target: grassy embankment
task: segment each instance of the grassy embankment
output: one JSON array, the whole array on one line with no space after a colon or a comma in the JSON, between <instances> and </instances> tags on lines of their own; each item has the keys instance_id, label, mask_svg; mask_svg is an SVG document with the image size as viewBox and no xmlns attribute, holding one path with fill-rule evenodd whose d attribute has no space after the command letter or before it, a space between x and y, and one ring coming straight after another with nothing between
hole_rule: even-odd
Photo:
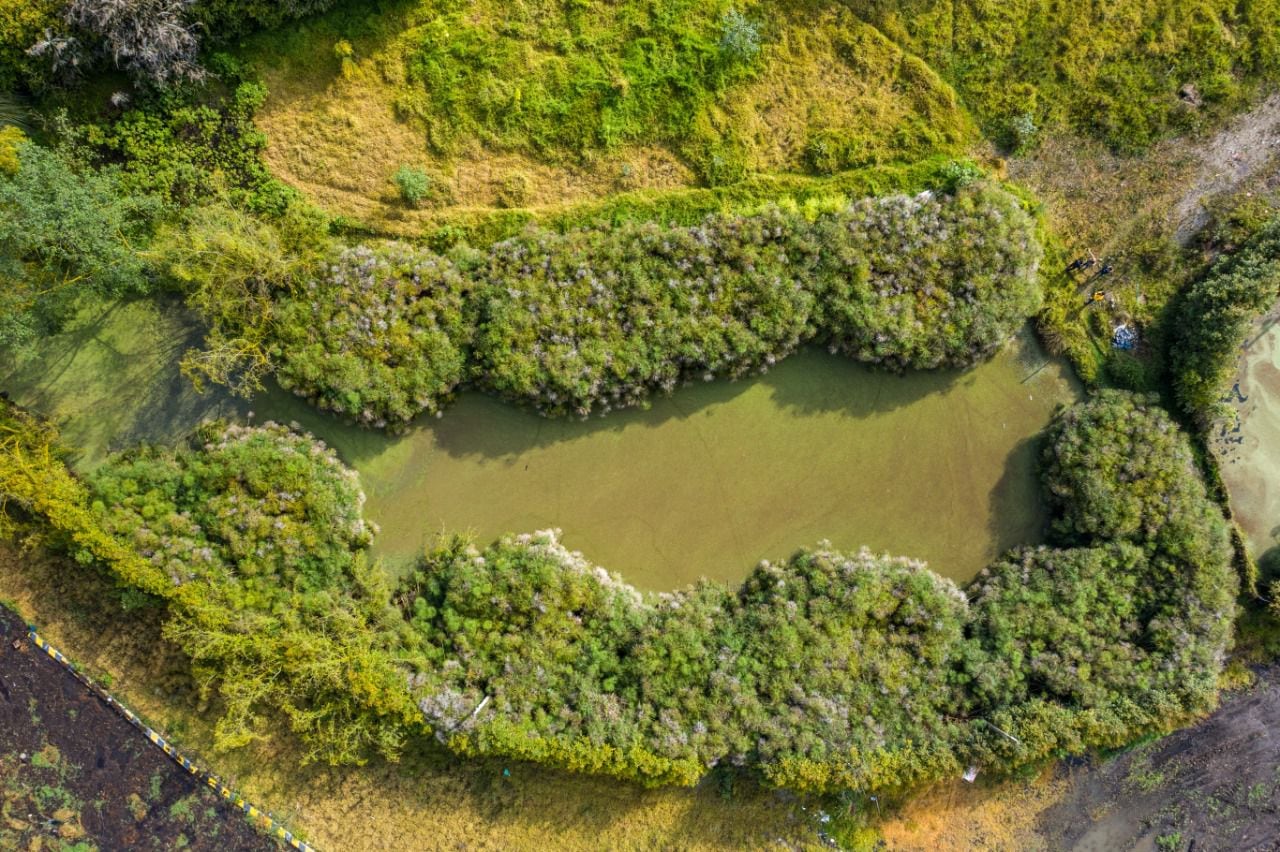
<instances>
[{"instance_id":1,"label":"grassy embankment","mask_svg":"<svg viewBox=\"0 0 1280 852\"><path fill-rule=\"evenodd\" d=\"M1181 1L1152 9L1132 4L1013 3L994 14L976 2L791 2L768 8L738 4L749 20L763 20L760 55L727 77L695 73L677 88L680 109L644 111L645 97L673 80L639 73L620 35L637 28L663 45L712 40L723 9L713 4L675 23L637 3L626 6L517 4L477 4L463 16L441 3L412 0L373 17L351 4L298 27L257 35L241 49L272 92L258 121L272 141L265 154L271 170L360 231L478 241L510 233L532 218L566 224L600 218L692 218L711 209L742 206L780 195L846 194L921 186L912 169L887 165L970 151L999 172L1011 153L1010 175L1037 193L1063 259L1093 251L1116 268L1108 278L1055 280L1041 324L1048 340L1068 352L1085 380L1149 389L1162 387L1163 316L1168 300L1197 270L1199 262L1174 244L1199 198L1185 186L1210 159L1200 155L1195 137L1247 102L1278 65L1271 5ZM429 174L431 192L416 206L397 197L394 175L405 164ZM1135 357L1110 351L1111 330L1120 321L1139 325L1147 343ZM1085 294L1104 288L1111 302L1085 307ZM1210 195L1234 188L1218 182L1201 188ZM815 176L841 172L835 183L813 183Z\"/></svg>"},{"instance_id":2,"label":"grassy embankment","mask_svg":"<svg viewBox=\"0 0 1280 852\"><path fill-rule=\"evenodd\" d=\"M447 3L413 0L371 17L356 5L345 6L300 27L260 34L242 49L272 93L258 120L271 141L265 160L277 175L302 188L328 209L381 232L416 235L499 216L520 222L530 210L585 218L602 198L625 196L618 208L647 216L669 205L665 191L738 184L723 199L770 198L799 184L795 177L958 153L978 139L976 129L939 76L836 3L737 4L759 38L759 51L724 49L726 4L475 3L462 13ZM404 204L393 178L402 165L422 169L430 187L416 206Z\"/></svg>"}]
</instances>

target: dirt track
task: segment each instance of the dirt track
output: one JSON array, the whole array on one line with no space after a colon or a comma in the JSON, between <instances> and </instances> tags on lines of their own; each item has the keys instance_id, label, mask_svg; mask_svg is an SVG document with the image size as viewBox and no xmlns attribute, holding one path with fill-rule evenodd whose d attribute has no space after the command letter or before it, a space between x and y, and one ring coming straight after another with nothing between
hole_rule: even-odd
<instances>
[{"instance_id":1,"label":"dirt track","mask_svg":"<svg viewBox=\"0 0 1280 852\"><path fill-rule=\"evenodd\" d=\"M238 810L229 807L197 779L182 770L72 676L30 643L22 619L0 606L0 849L49 850L70 848L108 850L261 850L281 848L274 841L255 830Z\"/></svg>"}]
</instances>

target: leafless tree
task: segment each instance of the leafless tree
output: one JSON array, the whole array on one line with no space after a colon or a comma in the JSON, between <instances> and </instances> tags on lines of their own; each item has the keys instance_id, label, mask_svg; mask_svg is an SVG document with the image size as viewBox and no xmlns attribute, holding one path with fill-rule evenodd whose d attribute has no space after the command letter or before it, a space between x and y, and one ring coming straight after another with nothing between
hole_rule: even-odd
<instances>
[{"instance_id":1,"label":"leafless tree","mask_svg":"<svg viewBox=\"0 0 1280 852\"><path fill-rule=\"evenodd\" d=\"M35 56L47 55L52 58L55 70L74 71L83 61L85 44L97 43L116 66L141 79L160 85L167 85L180 80L200 79L204 72L197 60L200 41L186 13L195 0L70 0L64 19L72 28L90 37L83 40L71 35L47 33L30 51Z\"/></svg>"}]
</instances>

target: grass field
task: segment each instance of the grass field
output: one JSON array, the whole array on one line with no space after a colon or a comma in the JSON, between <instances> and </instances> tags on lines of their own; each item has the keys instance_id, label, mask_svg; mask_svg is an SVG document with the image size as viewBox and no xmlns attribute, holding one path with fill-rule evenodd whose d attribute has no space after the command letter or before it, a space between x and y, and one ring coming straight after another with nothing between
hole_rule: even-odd
<instances>
[{"instance_id":1,"label":"grass field","mask_svg":"<svg viewBox=\"0 0 1280 852\"><path fill-rule=\"evenodd\" d=\"M873 164L961 151L976 139L976 129L940 77L839 5L811 0L741 5L737 11L759 30L759 55L725 66L721 44L728 4L588 4L475 2L464 12L442 10L451 4L418 0L394 4L375 17L348 6L299 27L255 37L243 50L271 92L259 120L270 141L265 157L272 170L329 209L373 227L405 232L455 208L544 208L627 192L730 183L750 174L792 172L826 174ZM427 174L430 187L416 206L401 200L393 177L405 165ZM636 55L637 44L647 45L647 58Z\"/></svg>"}]
</instances>

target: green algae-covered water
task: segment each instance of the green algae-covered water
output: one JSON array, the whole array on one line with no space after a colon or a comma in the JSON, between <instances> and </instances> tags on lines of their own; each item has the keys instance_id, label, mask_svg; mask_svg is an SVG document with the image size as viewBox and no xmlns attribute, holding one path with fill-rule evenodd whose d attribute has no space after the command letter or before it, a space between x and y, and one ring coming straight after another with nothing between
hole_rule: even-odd
<instances>
[{"instance_id":1,"label":"green algae-covered water","mask_svg":"<svg viewBox=\"0 0 1280 852\"><path fill-rule=\"evenodd\" d=\"M941 574L964 581L1007 547L1039 542L1044 521L1036 474L1035 439L1058 403L1074 401L1078 392L1063 364L1048 359L1026 331L991 361L968 371L892 374L874 371L812 349L793 356L762 378L691 385L654 401L650 409L619 412L585 422L549 419L474 392L463 393L442 418L422 421L397 438L341 424L275 389L246 404L219 394L196 396L177 373L176 360L197 338L178 313L141 301L93 314L0 379L17 400L59 419L68 442L85 449L78 463L90 468L108 452L142 440L176 440L201 418L217 416L295 421L330 444L360 473L368 496L367 515L382 527L374 549L395 569L404 565L443 532L469 530L484 542L504 533L559 527L567 544L643 589L672 589L704 576L736 584L762 558L778 559L819 540L922 558Z\"/></svg>"},{"instance_id":2,"label":"green algae-covered water","mask_svg":"<svg viewBox=\"0 0 1280 852\"><path fill-rule=\"evenodd\" d=\"M1222 478L1228 490L1233 511L1256 558L1280 546L1280 304L1254 323L1240 353L1232 388L1225 401L1233 411L1210 429L1210 444L1218 456Z\"/></svg>"}]
</instances>

